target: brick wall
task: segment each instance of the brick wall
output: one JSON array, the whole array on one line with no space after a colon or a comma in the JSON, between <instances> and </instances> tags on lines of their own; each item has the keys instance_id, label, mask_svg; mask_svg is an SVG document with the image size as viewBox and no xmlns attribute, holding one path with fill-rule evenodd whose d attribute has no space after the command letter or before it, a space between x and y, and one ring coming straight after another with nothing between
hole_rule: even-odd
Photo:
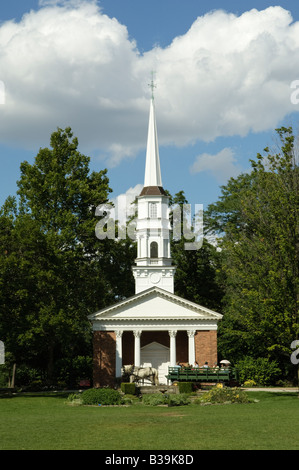
<instances>
[{"instance_id":1,"label":"brick wall","mask_svg":"<svg viewBox=\"0 0 299 470\"><path fill-rule=\"evenodd\" d=\"M195 335L195 357L200 367L207 361L209 364L209 366L213 366L217 361L217 330L210 330L208 331L197 331Z\"/></svg>"},{"instance_id":2,"label":"brick wall","mask_svg":"<svg viewBox=\"0 0 299 470\"><path fill-rule=\"evenodd\" d=\"M114 332L110 331L95 331L93 334L93 387L101 387L106 385L110 386L114 386L115 374L116 348L116 337Z\"/></svg>"}]
</instances>

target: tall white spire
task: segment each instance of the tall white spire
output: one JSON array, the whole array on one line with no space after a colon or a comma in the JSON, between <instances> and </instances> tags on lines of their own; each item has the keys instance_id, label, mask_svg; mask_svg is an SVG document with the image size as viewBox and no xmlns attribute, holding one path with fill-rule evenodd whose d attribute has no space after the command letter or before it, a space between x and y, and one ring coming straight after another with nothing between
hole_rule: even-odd
<instances>
[{"instance_id":1,"label":"tall white spire","mask_svg":"<svg viewBox=\"0 0 299 470\"><path fill-rule=\"evenodd\" d=\"M170 236L169 234L171 229L169 217L169 198L163 188L161 175L157 133L153 92L154 84L153 79L151 83L152 95L150 109L146 158L144 186L137 200L138 214L136 225L137 255L135 264L132 268L135 279L135 291L138 293L153 287L158 287L172 293L174 292L174 276L175 268L172 264L170 249Z\"/></svg>"},{"instance_id":2,"label":"tall white spire","mask_svg":"<svg viewBox=\"0 0 299 470\"><path fill-rule=\"evenodd\" d=\"M144 182L144 187L151 187L155 186L162 187L162 180L161 176L160 163L158 142L156 122L155 111L154 98L153 93L150 104L150 110L148 130L147 148L146 155L145 175ZM152 81L151 87L154 86Z\"/></svg>"}]
</instances>

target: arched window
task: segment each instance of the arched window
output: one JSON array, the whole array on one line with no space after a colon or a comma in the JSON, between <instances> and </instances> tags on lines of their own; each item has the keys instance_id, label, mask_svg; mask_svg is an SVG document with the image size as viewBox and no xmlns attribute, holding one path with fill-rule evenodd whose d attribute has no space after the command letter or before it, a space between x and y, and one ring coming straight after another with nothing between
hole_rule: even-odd
<instances>
[{"instance_id":1,"label":"arched window","mask_svg":"<svg viewBox=\"0 0 299 470\"><path fill-rule=\"evenodd\" d=\"M150 257L153 258L158 258L158 243L154 241L152 243L151 241L150 248Z\"/></svg>"}]
</instances>

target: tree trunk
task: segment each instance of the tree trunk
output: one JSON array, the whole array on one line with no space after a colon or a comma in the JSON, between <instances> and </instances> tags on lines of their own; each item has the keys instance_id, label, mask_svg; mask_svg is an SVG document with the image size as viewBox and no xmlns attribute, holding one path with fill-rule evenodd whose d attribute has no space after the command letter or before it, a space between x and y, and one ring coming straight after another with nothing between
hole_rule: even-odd
<instances>
[{"instance_id":1,"label":"tree trunk","mask_svg":"<svg viewBox=\"0 0 299 470\"><path fill-rule=\"evenodd\" d=\"M11 387L13 388L15 387L15 383L16 367L16 363L13 364L12 378Z\"/></svg>"}]
</instances>

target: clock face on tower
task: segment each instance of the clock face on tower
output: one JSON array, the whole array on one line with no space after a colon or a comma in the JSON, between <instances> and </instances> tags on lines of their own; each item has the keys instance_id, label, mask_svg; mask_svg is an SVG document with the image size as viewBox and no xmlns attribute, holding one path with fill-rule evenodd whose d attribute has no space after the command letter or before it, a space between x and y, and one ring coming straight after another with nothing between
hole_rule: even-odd
<instances>
[{"instance_id":1,"label":"clock face on tower","mask_svg":"<svg viewBox=\"0 0 299 470\"><path fill-rule=\"evenodd\" d=\"M153 273L150 275L150 279L151 283L156 284L158 284L160 282L161 278L161 274L159 273Z\"/></svg>"}]
</instances>

